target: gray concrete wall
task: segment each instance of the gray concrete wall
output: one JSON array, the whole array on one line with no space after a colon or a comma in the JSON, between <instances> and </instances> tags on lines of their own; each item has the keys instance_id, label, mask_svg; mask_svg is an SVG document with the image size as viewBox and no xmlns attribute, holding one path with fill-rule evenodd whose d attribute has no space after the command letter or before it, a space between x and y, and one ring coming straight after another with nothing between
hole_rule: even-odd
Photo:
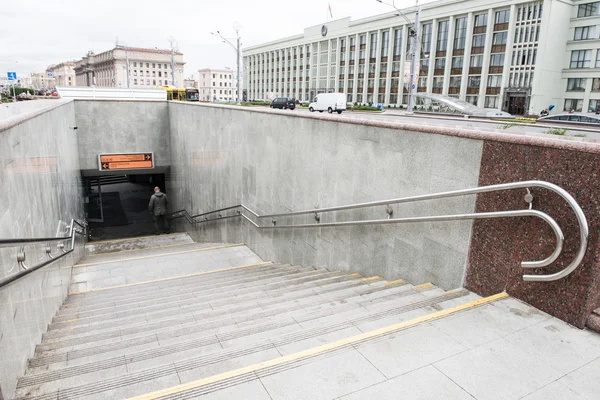
<instances>
[{"instance_id":1,"label":"gray concrete wall","mask_svg":"<svg viewBox=\"0 0 600 400\"><path fill-rule=\"evenodd\" d=\"M167 102L84 100L76 100L75 105L75 117L78 128L77 133L79 144L79 153L81 168L97 170L98 166L97 158L99 153L119 153L152 151L155 155L155 166L170 166L169 116Z\"/></svg>"},{"instance_id":2,"label":"gray concrete wall","mask_svg":"<svg viewBox=\"0 0 600 400\"><path fill-rule=\"evenodd\" d=\"M326 118L290 117L289 112L281 113L199 105L170 103L172 165L170 191L174 209L183 208L194 214L243 202L261 214L291 211L387 199L477 186L483 141L471 139L331 121ZM359 272L366 276L380 275L388 279L405 279L415 284L431 282L447 289L461 287L469 247L472 223L468 221L357 227L280 230L258 230L243 220L237 219L186 227L198 241L245 242L264 259L329 269ZM474 212L475 197L440 200L393 206L395 217ZM371 219L387 218L384 206L324 215L321 222L352 218ZM295 217L294 222L314 222L313 216ZM291 221L280 219L278 225Z\"/></svg>"},{"instance_id":3,"label":"gray concrete wall","mask_svg":"<svg viewBox=\"0 0 600 400\"><path fill-rule=\"evenodd\" d=\"M73 218L83 219L82 194L76 132L69 128L75 125L74 102L57 103L57 107L15 125L0 121L0 213L0 239L27 237L55 237L60 221L62 227ZM71 274L71 267L83 253L81 244L74 253L19 280L0 289L0 397L12 398L17 379L24 373L28 358L32 356L36 345L66 296ZM2 248L0 252L0 280L17 272L16 261L17 248ZM45 256L42 245L25 246L27 265L32 266Z\"/></svg>"}]
</instances>

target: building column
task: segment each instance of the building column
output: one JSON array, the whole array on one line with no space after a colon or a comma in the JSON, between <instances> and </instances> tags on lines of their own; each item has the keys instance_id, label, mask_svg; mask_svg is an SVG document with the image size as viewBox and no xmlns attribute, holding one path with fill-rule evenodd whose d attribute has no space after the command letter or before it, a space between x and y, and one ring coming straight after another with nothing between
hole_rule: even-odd
<instances>
[{"instance_id":1,"label":"building column","mask_svg":"<svg viewBox=\"0 0 600 400\"><path fill-rule=\"evenodd\" d=\"M399 79L400 79L398 91L399 90L398 96L399 94L398 103L399 105L404 104L404 80L405 68L407 60L408 47L409 35L409 29L408 25L404 25L402 29L401 55L400 68ZM409 91L411 84L413 83L409 82L406 87ZM418 57L419 52L415 52L415 56ZM409 75L410 74L410 70L405 72ZM414 74L418 74L418 69ZM417 48L419 43L416 43ZM410 76L408 79L410 80Z\"/></svg>"},{"instance_id":2,"label":"building column","mask_svg":"<svg viewBox=\"0 0 600 400\"><path fill-rule=\"evenodd\" d=\"M329 92L330 87L331 75L331 66L332 46L332 40L328 38L327 42L328 46L326 67L326 92ZM334 87L335 89L335 84Z\"/></svg>"},{"instance_id":3,"label":"building column","mask_svg":"<svg viewBox=\"0 0 600 400\"><path fill-rule=\"evenodd\" d=\"M454 42L455 28L455 22L456 18L454 16L450 16L448 26L448 30L446 54L445 65L443 86L443 90L442 94L448 97L450 76L452 60L452 55Z\"/></svg>"},{"instance_id":4,"label":"building column","mask_svg":"<svg viewBox=\"0 0 600 400\"><path fill-rule=\"evenodd\" d=\"M468 74L470 66L470 60L473 34L474 16L473 12L469 12L467 19L467 24L466 33L464 54L463 59L463 67L461 79L460 99L465 101L467 94Z\"/></svg>"},{"instance_id":5,"label":"building column","mask_svg":"<svg viewBox=\"0 0 600 400\"><path fill-rule=\"evenodd\" d=\"M393 61L393 53L394 35L394 31L393 27L388 30L389 33L388 50L386 77L385 91L383 100L384 104L390 105L391 83L391 76Z\"/></svg>"},{"instance_id":6,"label":"building column","mask_svg":"<svg viewBox=\"0 0 600 400\"><path fill-rule=\"evenodd\" d=\"M353 77L354 75L353 82L353 102L357 102L358 88L358 59L360 50L359 38L359 34L354 34L356 46L355 44L355 63L353 66L354 71L353 72Z\"/></svg>"},{"instance_id":7,"label":"building column","mask_svg":"<svg viewBox=\"0 0 600 400\"><path fill-rule=\"evenodd\" d=\"M378 30L377 33L376 53L375 54L376 57L375 64L374 85L373 90L373 103L378 104L380 95L379 90L380 71L381 67L380 65L381 59L381 46L383 38L382 35L382 30ZM381 97L384 98L385 94L384 92Z\"/></svg>"},{"instance_id":8,"label":"building column","mask_svg":"<svg viewBox=\"0 0 600 400\"><path fill-rule=\"evenodd\" d=\"M427 82L427 88L426 92L431 94L433 86L433 81L436 57L437 47L438 26L439 20L435 18L432 22L431 37L431 43L429 57L429 66Z\"/></svg>"},{"instance_id":9,"label":"building column","mask_svg":"<svg viewBox=\"0 0 600 400\"><path fill-rule=\"evenodd\" d=\"M502 102L504 97L505 89L509 87L509 79L512 56L514 51L513 49L514 41L514 34L516 26L516 5L512 4L510 8L510 18L509 23L507 40L505 52L505 59L503 67L502 82L501 86L500 99L500 109L504 108Z\"/></svg>"},{"instance_id":10,"label":"building column","mask_svg":"<svg viewBox=\"0 0 600 400\"><path fill-rule=\"evenodd\" d=\"M347 98L348 88L348 84L349 66L350 68L349 61L350 37L346 36L344 40L345 40L345 44L344 75L344 83L343 92L346 96ZM340 49L341 49L341 45L340 44ZM341 54L341 50L340 51L340 56Z\"/></svg>"},{"instance_id":11,"label":"building column","mask_svg":"<svg viewBox=\"0 0 600 400\"><path fill-rule=\"evenodd\" d=\"M487 79L489 72L490 57L493 34L494 10L489 8L488 13L488 23L486 29L486 38L484 51L483 56L482 71L481 75L480 88L480 94L477 102L478 107L484 107L486 93L487 83Z\"/></svg>"}]
</instances>

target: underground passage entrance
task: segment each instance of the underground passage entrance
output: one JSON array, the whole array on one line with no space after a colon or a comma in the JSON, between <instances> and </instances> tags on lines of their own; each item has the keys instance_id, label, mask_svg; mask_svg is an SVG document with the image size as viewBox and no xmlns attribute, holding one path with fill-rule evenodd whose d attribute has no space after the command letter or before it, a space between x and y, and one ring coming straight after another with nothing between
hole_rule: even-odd
<instances>
[{"instance_id":1,"label":"underground passage entrance","mask_svg":"<svg viewBox=\"0 0 600 400\"><path fill-rule=\"evenodd\" d=\"M90 229L89 236L90 241L106 240L148 235L156 232L152 214L148 210L148 205L154 186L159 186L163 192L167 193L165 186L165 173L155 173L151 174L116 174L96 176L83 176L85 189L86 211Z\"/></svg>"}]
</instances>

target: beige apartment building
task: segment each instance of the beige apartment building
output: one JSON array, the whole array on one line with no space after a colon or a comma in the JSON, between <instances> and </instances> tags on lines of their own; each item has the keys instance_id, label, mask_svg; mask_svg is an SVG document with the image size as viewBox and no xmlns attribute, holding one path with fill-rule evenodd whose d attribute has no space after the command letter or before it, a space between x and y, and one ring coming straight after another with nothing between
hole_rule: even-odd
<instances>
[{"instance_id":1,"label":"beige apartment building","mask_svg":"<svg viewBox=\"0 0 600 400\"><path fill-rule=\"evenodd\" d=\"M200 100L203 101L235 101L237 95L236 82L236 74L234 70L228 68L222 69L212 69L208 68L199 70L199 76L198 85Z\"/></svg>"},{"instance_id":2,"label":"beige apartment building","mask_svg":"<svg viewBox=\"0 0 600 400\"><path fill-rule=\"evenodd\" d=\"M98 54L90 52L75 64L76 86L92 86L130 88L151 88L156 86L171 85L178 87L183 87L184 71L183 53L164 49L151 49L120 46ZM172 56L174 60L174 69L171 65Z\"/></svg>"},{"instance_id":3,"label":"beige apartment building","mask_svg":"<svg viewBox=\"0 0 600 400\"><path fill-rule=\"evenodd\" d=\"M75 69L76 61L68 61L57 64L51 65L46 68L48 76L53 78L53 86L76 86L76 77L74 67Z\"/></svg>"}]
</instances>

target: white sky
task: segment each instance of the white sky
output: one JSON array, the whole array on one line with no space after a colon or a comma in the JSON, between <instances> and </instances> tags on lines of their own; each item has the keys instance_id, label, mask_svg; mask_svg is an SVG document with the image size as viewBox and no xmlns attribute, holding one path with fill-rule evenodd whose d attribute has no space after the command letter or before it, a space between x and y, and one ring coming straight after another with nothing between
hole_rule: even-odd
<instances>
[{"instance_id":1,"label":"white sky","mask_svg":"<svg viewBox=\"0 0 600 400\"><path fill-rule=\"evenodd\" d=\"M242 48L281 38L302 33L304 28L325 22L330 3L334 19L351 16L353 20L392 11L391 7L370 0L16 0L0 0L0 72L4 77L7 71L16 71L20 77L32 72L44 72L46 66L68 60L79 59L90 49L98 53L113 47L118 36L120 44L136 47L169 48L168 37L173 36L184 54L186 78L192 75L197 79L199 68L235 67L235 54L233 49L208 33L219 29L224 36L231 38L235 36L233 26L236 21L241 24ZM414 0L396 0L396 6L402 8L414 5Z\"/></svg>"}]
</instances>

